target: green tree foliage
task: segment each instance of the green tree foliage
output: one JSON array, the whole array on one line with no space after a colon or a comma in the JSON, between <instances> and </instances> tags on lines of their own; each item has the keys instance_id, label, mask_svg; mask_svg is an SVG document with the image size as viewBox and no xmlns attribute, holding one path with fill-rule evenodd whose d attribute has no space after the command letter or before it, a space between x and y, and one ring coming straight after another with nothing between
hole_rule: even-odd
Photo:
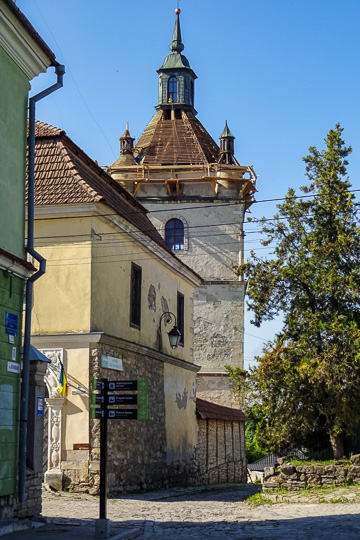
<instances>
[{"instance_id":1,"label":"green tree foliage","mask_svg":"<svg viewBox=\"0 0 360 540\"><path fill-rule=\"evenodd\" d=\"M262 416L262 412L260 407L256 403L246 406L245 405L245 398L250 396L249 394L245 394L245 389L248 388L247 380L248 372L239 367L235 367L227 365L225 369L229 377L228 381L231 387L231 391L233 395L238 401L238 405L242 408L245 406L245 413L247 420L245 424L245 433L246 455L248 463L252 463L256 461L270 453L270 451L264 443L258 440L258 431L261 426Z\"/></svg>"},{"instance_id":2,"label":"green tree foliage","mask_svg":"<svg viewBox=\"0 0 360 540\"><path fill-rule=\"evenodd\" d=\"M324 426L330 438L335 457L342 457L344 437L354 432L360 419L360 232L357 222L357 210L346 174L347 157L351 152L342 139L342 129L338 123L325 138L326 148L320 152L316 147L309 148L309 155L303 158L309 183L301 188L304 196L297 198L293 189L288 191L285 201L278 206L278 212L271 221L262 220L263 246L274 246L272 258L261 259L252 252L249 261L234 270L237 275L243 275L248 282L248 305L254 312L253 324L260 326L263 321L271 320L281 313L283 317L283 329L265 348L255 367L248 378L243 377L241 383L262 410L261 430L257 433L259 439L275 450L306 443L320 425Z\"/></svg>"}]
</instances>

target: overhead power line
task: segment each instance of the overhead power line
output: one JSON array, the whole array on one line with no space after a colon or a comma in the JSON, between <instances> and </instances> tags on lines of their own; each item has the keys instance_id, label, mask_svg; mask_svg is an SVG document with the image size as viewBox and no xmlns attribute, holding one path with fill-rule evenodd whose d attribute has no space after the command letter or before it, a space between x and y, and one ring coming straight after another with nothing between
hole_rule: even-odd
<instances>
[{"instance_id":1,"label":"overhead power line","mask_svg":"<svg viewBox=\"0 0 360 540\"><path fill-rule=\"evenodd\" d=\"M177 205L176 207L167 208L163 207L158 210L154 209L150 210L143 205L146 210L146 214L153 214L171 212L176 212L197 210L207 208L237 206L244 205L243 201L238 201L236 202L204 204L190 207ZM47 221L69 219L74 219L74 216L43 217L35 217L35 220ZM285 201L287 197L279 198L257 200L253 201L252 204L258 204L263 203ZM316 194L314 195L301 195L292 197L295 199L314 198L324 196L321 194ZM130 216L140 214L139 210L132 212L127 212L127 215L122 215L120 216L126 219ZM119 216L119 212L113 212L101 214L101 217ZM81 218L93 218L95 214L81 215ZM352 193L360 192L360 189L356 189L348 191ZM173 202L171 201L167 201L166 206ZM160 203L153 203L149 202L146 204L162 204ZM275 218L265 218L265 220L272 220ZM357 206L360 206L360 203L353 203ZM259 219L257 220L260 222L263 220ZM173 201L174 205L177 201ZM192 204L189 200L188 204Z\"/></svg>"}]
</instances>

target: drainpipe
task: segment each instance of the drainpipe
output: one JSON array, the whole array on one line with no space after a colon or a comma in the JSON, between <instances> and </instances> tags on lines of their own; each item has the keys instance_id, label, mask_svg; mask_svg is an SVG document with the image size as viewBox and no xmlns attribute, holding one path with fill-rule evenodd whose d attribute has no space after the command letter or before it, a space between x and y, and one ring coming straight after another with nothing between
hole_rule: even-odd
<instances>
[{"instance_id":1,"label":"drainpipe","mask_svg":"<svg viewBox=\"0 0 360 540\"><path fill-rule=\"evenodd\" d=\"M25 487L26 465L27 439L28 404L29 388L30 350L32 300L33 292L33 283L46 273L46 260L38 253L34 250L34 197L35 175L35 103L39 101L63 86L63 76L65 72L65 66L59 64L55 66L55 72L57 76L57 82L53 85L34 96L29 99L29 132L28 155L28 216L27 253L33 257L40 265L39 270L27 280L26 291L25 323L24 334L23 365L21 392L20 415L19 456L19 502L22 503L26 500Z\"/></svg>"}]
</instances>

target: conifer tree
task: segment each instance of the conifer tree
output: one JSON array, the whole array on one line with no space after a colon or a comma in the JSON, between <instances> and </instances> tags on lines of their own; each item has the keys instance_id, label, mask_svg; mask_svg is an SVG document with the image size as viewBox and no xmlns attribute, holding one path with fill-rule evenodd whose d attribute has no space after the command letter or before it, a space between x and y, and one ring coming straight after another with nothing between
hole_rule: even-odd
<instances>
[{"instance_id":1,"label":"conifer tree","mask_svg":"<svg viewBox=\"0 0 360 540\"><path fill-rule=\"evenodd\" d=\"M264 235L263 246L274 246L272 258L261 259L253 251L249 261L234 269L237 275L243 275L247 281L248 306L254 311L253 325L260 326L263 321L271 320L279 314L283 316L283 327L273 340L267 344L249 378L249 390L261 409L263 420L257 436L276 450L308 443L318 426L322 424L329 436L336 459L344 455L344 436L353 434L360 420L360 231L357 221L357 207L346 175L347 157L351 152L342 139L342 129L338 123L327 135L325 149L321 151L312 146L304 159L309 184L301 188L304 196L297 198L293 189L289 189L285 201L278 205L278 212L271 221L263 220L262 229Z\"/></svg>"}]
</instances>

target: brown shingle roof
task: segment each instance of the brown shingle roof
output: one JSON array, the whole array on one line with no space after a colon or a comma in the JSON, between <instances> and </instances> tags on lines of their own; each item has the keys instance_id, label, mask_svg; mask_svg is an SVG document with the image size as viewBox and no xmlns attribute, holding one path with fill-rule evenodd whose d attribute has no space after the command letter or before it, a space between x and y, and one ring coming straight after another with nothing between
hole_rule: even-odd
<instances>
[{"instance_id":1,"label":"brown shingle roof","mask_svg":"<svg viewBox=\"0 0 360 540\"><path fill-rule=\"evenodd\" d=\"M153 118L135 145L134 154L139 155L144 157L142 163L146 165L208 165L206 164L217 162L219 157L219 147L196 117L189 110L181 110L181 118L167 119L167 113L171 111L158 111Z\"/></svg>"},{"instance_id":2,"label":"brown shingle roof","mask_svg":"<svg viewBox=\"0 0 360 540\"><path fill-rule=\"evenodd\" d=\"M198 415L203 419L214 419L234 421L246 421L247 419L243 411L239 409L235 409L228 407L223 406L203 400L199 398L196 398L196 410Z\"/></svg>"},{"instance_id":3,"label":"brown shingle roof","mask_svg":"<svg viewBox=\"0 0 360 540\"><path fill-rule=\"evenodd\" d=\"M147 217L147 210L130 195L121 185L116 182L81 150L67 135L64 131L40 122L36 122L35 173L35 205L69 204L102 202L107 205L160 245L175 257L155 228Z\"/></svg>"}]
</instances>

